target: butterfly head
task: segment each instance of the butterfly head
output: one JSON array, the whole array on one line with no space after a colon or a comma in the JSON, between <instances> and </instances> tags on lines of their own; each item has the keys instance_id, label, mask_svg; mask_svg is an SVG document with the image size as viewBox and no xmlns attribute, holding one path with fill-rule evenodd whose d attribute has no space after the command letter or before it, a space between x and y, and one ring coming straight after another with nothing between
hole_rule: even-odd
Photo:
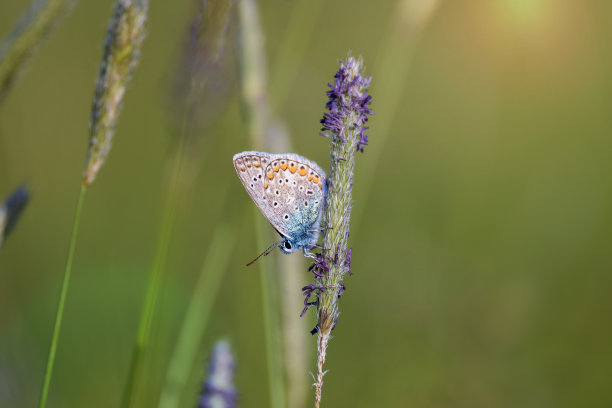
<instances>
[{"instance_id":1,"label":"butterfly head","mask_svg":"<svg viewBox=\"0 0 612 408\"><path fill-rule=\"evenodd\" d=\"M283 240L282 240L280 245L279 246L280 250L285 254L289 254L299 250L298 246L286 237L283 237Z\"/></svg>"}]
</instances>

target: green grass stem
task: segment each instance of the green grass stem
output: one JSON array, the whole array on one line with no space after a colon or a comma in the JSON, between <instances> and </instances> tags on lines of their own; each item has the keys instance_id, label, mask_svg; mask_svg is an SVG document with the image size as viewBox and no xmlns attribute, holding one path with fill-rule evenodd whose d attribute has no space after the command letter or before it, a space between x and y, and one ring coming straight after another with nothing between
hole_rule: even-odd
<instances>
[{"instance_id":1,"label":"green grass stem","mask_svg":"<svg viewBox=\"0 0 612 408\"><path fill-rule=\"evenodd\" d=\"M147 290L140 318L136 343L134 347L127 381L122 402L122 407L131 407L137 399L137 388L141 380L143 361L150 338L152 325L159 297L159 292L165 268L170 241L175 219L176 208L179 194L182 165L185 143L184 131L182 132L171 175L170 188L165 205L152 268L149 276Z\"/></svg>"},{"instance_id":2,"label":"green grass stem","mask_svg":"<svg viewBox=\"0 0 612 408\"><path fill-rule=\"evenodd\" d=\"M267 90L267 72L263 42L263 37L257 4L252 0L240 0L238 8L240 27L240 52L242 97L245 108L252 146L257 149L263 148L268 142L274 128L278 125L271 115ZM269 379L270 407L275 408L281 408L285 406L285 388L283 368L282 349L280 342L281 334L279 324L279 303L277 283L275 268L270 268L269 259L262 258L257 262L260 269L267 367ZM257 208L253 207L254 211L256 232L256 245L260 248L267 247L270 241L269 235L265 232L270 229Z\"/></svg>"},{"instance_id":3,"label":"green grass stem","mask_svg":"<svg viewBox=\"0 0 612 408\"><path fill-rule=\"evenodd\" d=\"M225 223L217 226L207 253L188 306L187 311L180 330L178 338L166 375L166 379L159 403L159 408L172 408L179 407L193 366L197 359L198 348L201 343L210 315L232 251L235 238Z\"/></svg>"},{"instance_id":4,"label":"green grass stem","mask_svg":"<svg viewBox=\"0 0 612 408\"><path fill-rule=\"evenodd\" d=\"M39 406L41 408L46 406L50 384L52 376L54 364L62 321L72 268L75 249L82 210L85 196L87 189L85 186L81 186L76 211L71 238L69 248L67 261L62 284L60 296L57 309L53 333L43 384Z\"/></svg>"},{"instance_id":5,"label":"green grass stem","mask_svg":"<svg viewBox=\"0 0 612 408\"><path fill-rule=\"evenodd\" d=\"M326 1L322 0L296 0L291 2L292 6L288 18L285 31L278 39L280 43L270 70L270 92L273 112L276 112L285 105L291 91L293 82L301 73L301 66L310 42L311 41L319 19L321 10Z\"/></svg>"}]
</instances>

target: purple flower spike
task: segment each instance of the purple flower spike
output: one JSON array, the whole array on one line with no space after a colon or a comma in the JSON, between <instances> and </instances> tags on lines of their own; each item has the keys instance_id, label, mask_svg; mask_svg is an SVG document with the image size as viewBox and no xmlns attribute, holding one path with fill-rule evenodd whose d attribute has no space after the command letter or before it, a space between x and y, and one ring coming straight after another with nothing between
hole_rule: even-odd
<instances>
[{"instance_id":1,"label":"purple flower spike","mask_svg":"<svg viewBox=\"0 0 612 408\"><path fill-rule=\"evenodd\" d=\"M363 125L368 121L368 116L373 114L369 107L372 98L366 88L370 85L371 77L364 77L359 74L351 75L355 72L360 72L359 61L349 56L345 65L341 60L339 71L335 74L334 84L328 84L330 90L326 92L329 99L325 107L331 112L324 114L321 120L323 126L321 135L327 137L331 136L336 137L342 142L346 142L345 134L347 122L354 128L359 130L359 140L355 148L360 152L364 152L364 146L368 144L368 138L364 131L369 128Z\"/></svg>"},{"instance_id":2,"label":"purple flower spike","mask_svg":"<svg viewBox=\"0 0 612 408\"><path fill-rule=\"evenodd\" d=\"M225 341L218 341L212 352L210 364L207 377L204 386L202 395L197 408L236 408L237 393L234 387L233 378L236 364L229 344Z\"/></svg>"},{"instance_id":3,"label":"purple flower spike","mask_svg":"<svg viewBox=\"0 0 612 408\"><path fill-rule=\"evenodd\" d=\"M326 93L328 98L326 105L327 112L323 113L321 134L329 138L330 144L330 168L326 183L327 187L322 220L323 225L332 226L322 231L322 249L311 269L314 275L314 283L305 289L305 313L311 295L316 295L317 315L317 372L315 380L315 408L320 406L327 346L332 332L338 321L339 311L339 299L346 290L343 279L347 272L352 275L351 262L352 250L348 248L349 226L352 202L353 175L357 152L363 152L365 147L369 142L366 133L368 129L366 123L372 113L370 109L371 99L367 89L371 81L371 77L364 77L364 68L362 59L349 56L344 64L341 60L340 67Z\"/></svg>"}]
</instances>

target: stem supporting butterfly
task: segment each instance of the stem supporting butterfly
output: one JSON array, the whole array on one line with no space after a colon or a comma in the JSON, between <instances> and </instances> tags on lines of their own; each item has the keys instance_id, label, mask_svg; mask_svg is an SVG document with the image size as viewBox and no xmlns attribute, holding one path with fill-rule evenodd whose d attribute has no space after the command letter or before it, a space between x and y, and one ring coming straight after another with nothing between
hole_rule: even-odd
<instances>
[{"instance_id":1,"label":"stem supporting butterfly","mask_svg":"<svg viewBox=\"0 0 612 408\"><path fill-rule=\"evenodd\" d=\"M353 174L356 151L363 152L364 146L368 144L365 122L372 113L369 108L371 100L367 90L371 79L363 76L363 60L348 56L345 63L341 61L339 70L327 94L329 99L325 107L330 111L325 113L322 120L324 136L329 137L331 150L329 174L323 212L323 225L327 226L322 230L323 246L321 253L315 257L315 262L311 268L314 275L314 283L303 288L305 298L305 310L310 303L309 298L314 293L317 298L317 372L315 380L315 406L320 407L327 347L339 315L338 301L344 290L343 278L346 273L352 274L350 266L352 249L348 248L349 224L352 201Z\"/></svg>"}]
</instances>

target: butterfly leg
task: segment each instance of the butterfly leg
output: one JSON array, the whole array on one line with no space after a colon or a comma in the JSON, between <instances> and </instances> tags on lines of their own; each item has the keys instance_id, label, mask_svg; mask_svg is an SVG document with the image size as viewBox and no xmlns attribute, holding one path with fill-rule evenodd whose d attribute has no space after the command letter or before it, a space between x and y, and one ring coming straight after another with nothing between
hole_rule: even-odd
<instances>
[{"instance_id":1,"label":"butterfly leg","mask_svg":"<svg viewBox=\"0 0 612 408\"><path fill-rule=\"evenodd\" d=\"M329 248L325 248L324 246L317 244L316 244L312 247L315 248L328 251L330 250Z\"/></svg>"},{"instance_id":2,"label":"butterfly leg","mask_svg":"<svg viewBox=\"0 0 612 408\"><path fill-rule=\"evenodd\" d=\"M332 226L321 226L321 228L313 229L306 230L309 232L314 232L319 231L319 232L328 230L332 230L335 228Z\"/></svg>"},{"instance_id":3,"label":"butterfly leg","mask_svg":"<svg viewBox=\"0 0 612 408\"><path fill-rule=\"evenodd\" d=\"M304 247L303 252L305 257L311 258L315 259L317 254L310 252L310 250ZM315 245L315 247L318 247L318 245Z\"/></svg>"}]
</instances>

